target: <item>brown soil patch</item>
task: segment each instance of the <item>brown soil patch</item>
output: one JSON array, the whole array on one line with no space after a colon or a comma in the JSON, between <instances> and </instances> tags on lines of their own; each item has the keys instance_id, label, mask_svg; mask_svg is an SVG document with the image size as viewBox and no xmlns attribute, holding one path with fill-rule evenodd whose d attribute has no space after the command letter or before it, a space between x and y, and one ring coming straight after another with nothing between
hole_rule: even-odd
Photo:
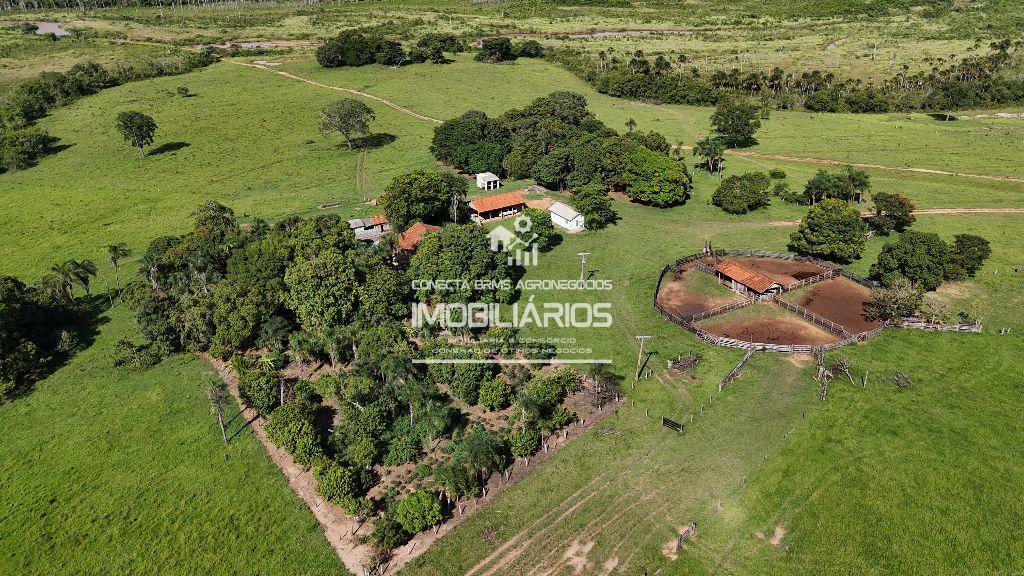
<instances>
[{"instance_id":1,"label":"brown soil patch","mask_svg":"<svg viewBox=\"0 0 1024 576\"><path fill-rule=\"evenodd\" d=\"M810 263L783 259L750 257L752 258L732 258L735 260L771 278L776 282L783 286L820 274L826 271L823 267Z\"/></svg>"},{"instance_id":2,"label":"brown soil patch","mask_svg":"<svg viewBox=\"0 0 1024 576\"><path fill-rule=\"evenodd\" d=\"M714 324L700 327L715 335L749 342L775 344L820 345L838 342L841 338L837 335L826 331L795 316L777 316L758 318L746 318L731 320L720 320Z\"/></svg>"},{"instance_id":3,"label":"brown soil patch","mask_svg":"<svg viewBox=\"0 0 1024 576\"><path fill-rule=\"evenodd\" d=\"M686 287L682 279L674 279L672 274L668 274L663 282L657 298L658 302L670 311L684 317L690 316L707 311L732 302L743 300L742 296L735 294L719 296L712 296L693 291ZM704 272L690 268L682 274L704 274Z\"/></svg>"},{"instance_id":4,"label":"brown soil patch","mask_svg":"<svg viewBox=\"0 0 1024 576\"><path fill-rule=\"evenodd\" d=\"M867 319L866 314L866 306L870 299L870 292L868 288L845 277L838 277L814 284L808 291L802 294L796 303L827 319L842 325L848 332L858 333L874 329L881 326L881 322Z\"/></svg>"},{"instance_id":5,"label":"brown soil patch","mask_svg":"<svg viewBox=\"0 0 1024 576\"><path fill-rule=\"evenodd\" d=\"M778 546L781 542L787 532L785 528L778 524L775 529L774 533L769 541L772 546Z\"/></svg>"},{"instance_id":6,"label":"brown soil patch","mask_svg":"<svg viewBox=\"0 0 1024 576\"><path fill-rule=\"evenodd\" d=\"M525 201L528 207L542 210L546 210L556 201L552 198L548 197L537 199L530 199Z\"/></svg>"}]
</instances>

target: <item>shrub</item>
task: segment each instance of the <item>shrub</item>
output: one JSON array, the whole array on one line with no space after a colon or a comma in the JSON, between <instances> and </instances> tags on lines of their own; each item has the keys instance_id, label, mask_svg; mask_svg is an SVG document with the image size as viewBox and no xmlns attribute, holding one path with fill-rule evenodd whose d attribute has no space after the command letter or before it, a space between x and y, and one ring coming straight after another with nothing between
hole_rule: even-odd
<instances>
[{"instance_id":1,"label":"shrub","mask_svg":"<svg viewBox=\"0 0 1024 576\"><path fill-rule=\"evenodd\" d=\"M712 203L727 212L733 214L744 214L752 210L766 206L770 203L769 189L770 183L769 177L763 173L753 172L737 176L736 175L725 178L716 190L712 197Z\"/></svg>"},{"instance_id":2,"label":"shrub","mask_svg":"<svg viewBox=\"0 0 1024 576\"><path fill-rule=\"evenodd\" d=\"M351 466L343 466L331 460L321 459L313 468L314 477L317 485L317 493L326 501L341 507L349 513L355 515L368 513L366 498L362 498L368 488L369 480L364 470Z\"/></svg>"},{"instance_id":3,"label":"shrub","mask_svg":"<svg viewBox=\"0 0 1024 576\"><path fill-rule=\"evenodd\" d=\"M945 273L946 279L958 280L974 276L984 262L991 254L991 248L988 240L980 236L968 234L957 234L954 238L954 242L950 247L950 251Z\"/></svg>"},{"instance_id":4,"label":"shrub","mask_svg":"<svg viewBox=\"0 0 1024 576\"><path fill-rule=\"evenodd\" d=\"M279 377L275 374L269 374L255 370L246 370L239 378L239 392L244 404L256 410L260 415L268 416L279 399Z\"/></svg>"},{"instance_id":5,"label":"shrub","mask_svg":"<svg viewBox=\"0 0 1024 576\"><path fill-rule=\"evenodd\" d=\"M536 40L528 39L515 44L513 51L516 57L535 58L540 58L543 56L544 52L543 46Z\"/></svg>"},{"instance_id":6,"label":"shrub","mask_svg":"<svg viewBox=\"0 0 1024 576\"><path fill-rule=\"evenodd\" d=\"M402 526L395 518L393 514L386 513L382 516L374 521L374 527L370 537L376 547L380 550L391 550L406 543L410 538L410 534L404 530Z\"/></svg>"},{"instance_id":7,"label":"shrub","mask_svg":"<svg viewBox=\"0 0 1024 576\"><path fill-rule=\"evenodd\" d=\"M265 429L268 439L292 455L296 462L304 466L308 466L318 457L322 455L320 443L314 424L316 405L304 400L297 399L276 408L269 416Z\"/></svg>"},{"instance_id":8,"label":"shrub","mask_svg":"<svg viewBox=\"0 0 1024 576\"><path fill-rule=\"evenodd\" d=\"M787 176L786 172L782 169L777 167L769 170L769 177L774 180L784 180Z\"/></svg>"},{"instance_id":9,"label":"shrub","mask_svg":"<svg viewBox=\"0 0 1024 576\"><path fill-rule=\"evenodd\" d=\"M440 502L434 494L422 491L416 491L397 503L395 509L395 518L405 532L414 534L440 523L443 519Z\"/></svg>"},{"instance_id":10,"label":"shrub","mask_svg":"<svg viewBox=\"0 0 1024 576\"><path fill-rule=\"evenodd\" d=\"M923 292L907 279L900 277L895 280L891 286L872 289L871 298L867 305L868 315L874 319L883 320L891 320L914 315L921 305L923 297Z\"/></svg>"},{"instance_id":11,"label":"shrub","mask_svg":"<svg viewBox=\"0 0 1024 576\"><path fill-rule=\"evenodd\" d=\"M481 50L474 56L475 60L485 62L495 63L516 60L516 54L512 46L510 39L505 37L499 37L495 38L483 38Z\"/></svg>"},{"instance_id":12,"label":"shrub","mask_svg":"<svg viewBox=\"0 0 1024 576\"><path fill-rule=\"evenodd\" d=\"M482 405L490 410L500 410L510 406L514 398L514 391L509 383L503 378L499 377L485 381L481 385L479 393L479 400Z\"/></svg>"},{"instance_id":13,"label":"shrub","mask_svg":"<svg viewBox=\"0 0 1024 576\"><path fill-rule=\"evenodd\" d=\"M524 428L516 428L507 435L507 440L509 444L511 453L516 457L525 458L531 456L539 449L541 441L541 436L538 430L530 427Z\"/></svg>"}]
</instances>

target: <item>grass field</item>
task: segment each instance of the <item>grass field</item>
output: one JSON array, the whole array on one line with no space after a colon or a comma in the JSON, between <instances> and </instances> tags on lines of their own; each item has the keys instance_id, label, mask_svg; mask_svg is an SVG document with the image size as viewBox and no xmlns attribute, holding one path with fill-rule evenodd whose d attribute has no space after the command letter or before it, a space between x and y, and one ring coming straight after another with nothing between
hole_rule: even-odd
<instances>
[{"instance_id":1,"label":"grass field","mask_svg":"<svg viewBox=\"0 0 1024 576\"><path fill-rule=\"evenodd\" d=\"M0 247L0 272L36 275L64 255L101 259L105 244L124 241L139 251L150 238L177 231L197 204L211 198L232 206L241 216L266 218L315 213L317 204L340 202L344 214L367 215L374 210L360 203L379 194L391 178L410 169L434 165L427 149L433 125L369 100L377 115L374 131L395 136L394 142L366 151L362 161L337 138L326 138L316 130L316 109L346 94L309 85L260 70L224 62L185 76L148 80L111 89L58 110L40 123L70 147L45 159L34 169L0 175L0 200L10 207L7 230L10 240ZM429 116L447 118L473 107L496 115L558 89L584 93L598 117L619 130L632 117L641 129L660 130L672 140L689 144L708 131L708 109L677 106L652 106L598 95L571 75L542 61L523 61L511 66L482 65L464 58L449 66L420 65L399 69L322 70L309 60L279 67L326 84L364 90ZM778 114L764 124L756 152L814 156L846 161L866 161L1000 175L1021 175L1013 147L1024 135L1024 120L975 120L944 123L920 116ZM1019 205L1022 184L870 169L876 190L903 192L921 207L1006 207ZM116 135L112 117L124 109L137 109L153 115L159 125L155 146L142 161ZM763 158L728 157L727 173L783 167L795 189L823 166ZM742 218L713 213L716 221L741 223L799 219L804 209L778 203L769 209ZM697 172L695 198L684 210L707 201L718 179ZM185 85L197 96L180 99L173 89Z\"/></svg>"},{"instance_id":2,"label":"grass field","mask_svg":"<svg viewBox=\"0 0 1024 576\"><path fill-rule=\"evenodd\" d=\"M345 574L314 518L294 494L236 410L229 412L231 441L223 444L204 392L215 373L193 356L179 356L139 375L112 367L113 347L117 339L135 333L134 320L123 306L110 313L95 344L37 386L30 395L0 408L0 468L3 480L0 490L0 539L6 551L0 556L0 574L199 574Z\"/></svg>"},{"instance_id":3,"label":"grass field","mask_svg":"<svg viewBox=\"0 0 1024 576\"><path fill-rule=\"evenodd\" d=\"M929 298L981 317L987 328L978 336L889 331L865 344L839 351L872 377L867 389L835 381L828 400L820 405L808 363L757 353L737 380L718 395L717 384L743 352L705 346L653 310L651 296L662 265L699 250L707 238L717 246L783 250L793 227L773 223L802 217L806 208L776 202L767 210L733 217L708 204L719 179L697 171L693 198L685 206L661 210L616 201L622 221L604 231L568 235L527 274L532 278L574 278L584 250L595 278L611 279L615 289L605 293L537 293L537 302L580 298L613 304L614 326L576 335L593 357L612 359L618 372L628 375L637 359L637 334L648 334L652 378L624 386L628 398L616 415L573 443L410 565L406 574L463 574L491 557L476 573L529 574L538 566L556 566L561 575L582 564L584 573L668 574L893 573L958 574L966 563L981 574L1024 571L1024 549L1011 537L1022 511L1012 498L1024 485L1019 443L1021 313L1024 276L1010 272L1024 251L1019 215L920 216L915 230L980 233L991 240L994 254L977 279L947 286ZM220 441L203 392L211 374L192 357L177 357L140 376L112 369L112 343L135 330L125 308L118 308L94 345L21 399L0 407L0 466L5 478L0 508L0 573L55 574L123 572L339 574L340 565L317 526L252 436L243 430L225 447ZM5 207L0 273L38 277L57 259L89 257L103 263L105 243L124 241L139 252L152 237L187 230L189 213L203 200L217 199L247 218L317 213L316 204L340 201L344 216L373 213L363 200L377 195L394 174L434 165L428 147L432 125L375 103L375 131L396 136L394 142L366 151L364 159L316 131L315 110L341 94L230 62L182 76L145 81L111 89L57 111L41 123L70 146L27 171L0 175L0 200ZM324 83L365 90L427 115L446 119L474 107L495 115L556 89L585 93L598 117L620 130L628 118L688 144L707 131L707 109L651 106L599 96L567 73L540 61L494 67L460 58L454 65L323 71L307 60L279 67ZM755 151L1019 176L1023 120L973 120L943 123L918 115L848 116L781 113L766 122ZM904 192L922 207L1020 207L1024 184L870 169L875 190ZM114 134L113 116L123 109L140 109L158 120L157 152L142 160ZM798 188L819 166L759 158L728 158L727 174L780 165ZM673 562L660 549L689 522L698 522L698 536ZM666 361L696 351L704 356L693 377L666 373ZM888 239L874 237L851 269L863 275ZM900 393L883 378L896 369L908 371L916 385ZM778 548L755 537L778 526L788 531ZM663 415L688 424L682 436L658 425ZM180 84L198 95L185 100L172 94ZM98 285L108 284L111 276L103 265Z\"/></svg>"}]
</instances>

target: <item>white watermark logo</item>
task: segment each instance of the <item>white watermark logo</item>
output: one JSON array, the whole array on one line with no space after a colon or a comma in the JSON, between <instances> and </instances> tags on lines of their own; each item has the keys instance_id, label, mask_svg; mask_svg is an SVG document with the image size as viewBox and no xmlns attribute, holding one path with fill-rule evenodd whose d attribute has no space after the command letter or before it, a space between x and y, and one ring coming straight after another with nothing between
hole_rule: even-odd
<instances>
[{"instance_id":1,"label":"white watermark logo","mask_svg":"<svg viewBox=\"0 0 1024 576\"><path fill-rule=\"evenodd\" d=\"M495 252L508 252L507 261L508 265L521 266L536 266L538 262L538 247L537 242L538 236L535 232L525 240L520 235L525 236L530 233L533 227L531 218L524 214L516 217L514 224L515 232L500 224L487 233L491 250Z\"/></svg>"}]
</instances>

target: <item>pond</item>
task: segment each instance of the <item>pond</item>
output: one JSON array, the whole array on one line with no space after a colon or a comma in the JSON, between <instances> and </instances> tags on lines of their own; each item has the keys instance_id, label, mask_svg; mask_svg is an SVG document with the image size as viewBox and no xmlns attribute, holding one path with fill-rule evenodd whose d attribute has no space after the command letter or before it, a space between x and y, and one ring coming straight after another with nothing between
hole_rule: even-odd
<instances>
[{"instance_id":1,"label":"pond","mask_svg":"<svg viewBox=\"0 0 1024 576\"><path fill-rule=\"evenodd\" d=\"M52 33L59 37L70 35L70 32L64 29L59 22L51 22L38 21L33 22L38 28L35 34L42 35Z\"/></svg>"}]
</instances>

